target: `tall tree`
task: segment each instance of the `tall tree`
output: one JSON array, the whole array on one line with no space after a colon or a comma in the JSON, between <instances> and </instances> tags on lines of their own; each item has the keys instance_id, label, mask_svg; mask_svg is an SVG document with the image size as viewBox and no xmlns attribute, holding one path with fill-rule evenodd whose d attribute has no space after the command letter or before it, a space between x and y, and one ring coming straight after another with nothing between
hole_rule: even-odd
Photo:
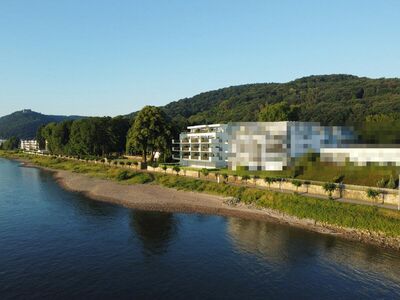
<instances>
[{"instance_id":1,"label":"tall tree","mask_svg":"<svg viewBox=\"0 0 400 300\"><path fill-rule=\"evenodd\" d=\"M165 113L160 108L153 106L145 106L136 116L133 124L128 133L127 140L127 152L130 153L138 152L142 154L143 161L147 163L147 156L150 152L150 160L154 160L154 155L156 151L162 152L167 150L170 144L171 136L171 129Z\"/></svg>"},{"instance_id":2,"label":"tall tree","mask_svg":"<svg viewBox=\"0 0 400 300\"><path fill-rule=\"evenodd\" d=\"M299 106L293 105L289 105L287 102L283 101L285 102L281 102L273 104L267 104L264 108L263 107L259 113L258 117L259 121L273 122L274 121L294 121L298 120L299 108Z\"/></svg>"},{"instance_id":3,"label":"tall tree","mask_svg":"<svg viewBox=\"0 0 400 300\"><path fill-rule=\"evenodd\" d=\"M110 120L110 129L112 144L112 149L113 151L118 153L122 153L125 151L127 135L128 132L130 127L130 122L128 118L119 116Z\"/></svg>"},{"instance_id":4,"label":"tall tree","mask_svg":"<svg viewBox=\"0 0 400 300\"><path fill-rule=\"evenodd\" d=\"M19 148L20 143L20 139L18 137L12 136L14 137L11 137L7 140L1 145L1 149L8 150L14 150Z\"/></svg>"},{"instance_id":5,"label":"tall tree","mask_svg":"<svg viewBox=\"0 0 400 300\"><path fill-rule=\"evenodd\" d=\"M39 127L36 134L36 139L39 145L39 149L45 149L46 145L46 139L44 135L43 134L43 130L44 132L45 125L43 125Z\"/></svg>"}]
</instances>

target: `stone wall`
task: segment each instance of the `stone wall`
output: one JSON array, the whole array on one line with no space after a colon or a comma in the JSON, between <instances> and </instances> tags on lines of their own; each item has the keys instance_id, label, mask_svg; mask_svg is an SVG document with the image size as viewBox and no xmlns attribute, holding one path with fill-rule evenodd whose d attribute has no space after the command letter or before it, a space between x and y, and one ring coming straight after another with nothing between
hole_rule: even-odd
<instances>
[{"instance_id":1,"label":"stone wall","mask_svg":"<svg viewBox=\"0 0 400 300\"><path fill-rule=\"evenodd\" d=\"M238 184L251 187L270 188L277 191L281 190L285 192L299 192L297 193L313 196L321 196L326 197L327 195L322 186L324 182L313 182L308 185L304 185L304 184L297 189L290 181L278 182L274 182L269 185L262 179L249 179L246 183L242 181L240 176L228 175L227 182L234 184ZM397 205L399 201L399 194L398 190L386 189L378 189L373 187L369 187L352 185L344 185L341 197L339 191L337 190L331 195L335 198L343 198L361 201L365 202L367 204L373 204L373 200L367 197L367 190L370 188L381 191L382 193L374 202L375 204L382 203L394 205ZM224 180L221 176L216 176L215 173L210 172L206 177L199 171L181 169L178 176L184 176L206 180L221 182ZM132 165L116 165L98 160L88 160L79 159L81 161L92 163L99 163L108 165L119 168L140 169L139 167ZM159 167L155 167L147 166L147 171L161 173L177 175L170 166L166 171ZM71 157L58 155L58 157L72 160L79 160ZM43 156L53 156L46 154L36 154Z\"/></svg>"}]
</instances>

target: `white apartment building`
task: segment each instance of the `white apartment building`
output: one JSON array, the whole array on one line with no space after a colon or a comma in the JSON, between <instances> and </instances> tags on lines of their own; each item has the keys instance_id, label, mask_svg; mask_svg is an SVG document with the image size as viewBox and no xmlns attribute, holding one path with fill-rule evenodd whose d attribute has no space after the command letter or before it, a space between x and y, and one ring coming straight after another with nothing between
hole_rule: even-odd
<instances>
[{"instance_id":1,"label":"white apartment building","mask_svg":"<svg viewBox=\"0 0 400 300\"><path fill-rule=\"evenodd\" d=\"M186 166L200 168L221 168L226 167L227 163L228 138L227 133L227 124L213 124L211 125L207 125L189 126L187 132L181 133L178 141L173 139L173 158L180 161L181 166Z\"/></svg>"},{"instance_id":2,"label":"white apartment building","mask_svg":"<svg viewBox=\"0 0 400 300\"><path fill-rule=\"evenodd\" d=\"M39 149L39 143L35 140L21 140L20 143L20 149L27 151L38 151Z\"/></svg>"},{"instance_id":3,"label":"white apartment building","mask_svg":"<svg viewBox=\"0 0 400 300\"><path fill-rule=\"evenodd\" d=\"M225 124L202 125L188 127L188 132L180 135L179 141L174 141L173 151L175 152L174 158L180 161L181 166L208 168L219 168L228 167L233 170L240 168L251 170L281 170L292 163L293 159L309 152L319 152L322 147L332 146L337 147L352 141L352 131L343 127L326 127L314 122L241 122Z\"/></svg>"}]
</instances>

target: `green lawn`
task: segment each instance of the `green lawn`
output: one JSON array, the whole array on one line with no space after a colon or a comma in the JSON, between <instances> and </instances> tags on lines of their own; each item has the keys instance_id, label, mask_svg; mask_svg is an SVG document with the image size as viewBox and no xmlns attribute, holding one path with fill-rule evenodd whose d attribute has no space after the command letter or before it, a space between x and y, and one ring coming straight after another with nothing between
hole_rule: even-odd
<instances>
[{"instance_id":1,"label":"green lawn","mask_svg":"<svg viewBox=\"0 0 400 300\"><path fill-rule=\"evenodd\" d=\"M332 164L316 162L300 171L294 178L299 179L316 181L331 182L337 177L343 177L343 182L346 184L362 185L375 187L378 181L383 178L384 178L387 182L392 174L394 180L397 180L400 173L400 167L390 166L354 166L352 165L340 166ZM226 169L220 169L218 170L210 170L210 172L214 172L225 173L231 175L239 175L237 176L249 175L250 177L257 176L261 178L269 177L288 178L293 178L294 171L293 169L289 169L281 171L254 171L240 170L234 171Z\"/></svg>"}]
</instances>

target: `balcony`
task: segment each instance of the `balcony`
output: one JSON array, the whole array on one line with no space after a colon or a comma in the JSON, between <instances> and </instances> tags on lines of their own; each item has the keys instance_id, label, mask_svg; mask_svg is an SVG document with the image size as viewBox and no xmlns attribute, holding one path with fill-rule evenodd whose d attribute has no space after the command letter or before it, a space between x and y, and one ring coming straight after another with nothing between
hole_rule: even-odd
<instances>
[{"instance_id":1,"label":"balcony","mask_svg":"<svg viewBox=\"0 0 400 300\"><path fill-rule=\"evenodd\" d=\"M207 154L202 154L201 156L201 160L207 160L208 162L209 158L209 155Z\"/></svg>"},{"instance_id":2,"label":"balcony","mask_svg":"<svg viewBox=\"0 0 400 300\"><path fill-rule=\"evenodd\" d=\"M210 139L208 138L206 138L202 137L201 139L201 143L210 143Z\"/></svg>"}]
</instances>

